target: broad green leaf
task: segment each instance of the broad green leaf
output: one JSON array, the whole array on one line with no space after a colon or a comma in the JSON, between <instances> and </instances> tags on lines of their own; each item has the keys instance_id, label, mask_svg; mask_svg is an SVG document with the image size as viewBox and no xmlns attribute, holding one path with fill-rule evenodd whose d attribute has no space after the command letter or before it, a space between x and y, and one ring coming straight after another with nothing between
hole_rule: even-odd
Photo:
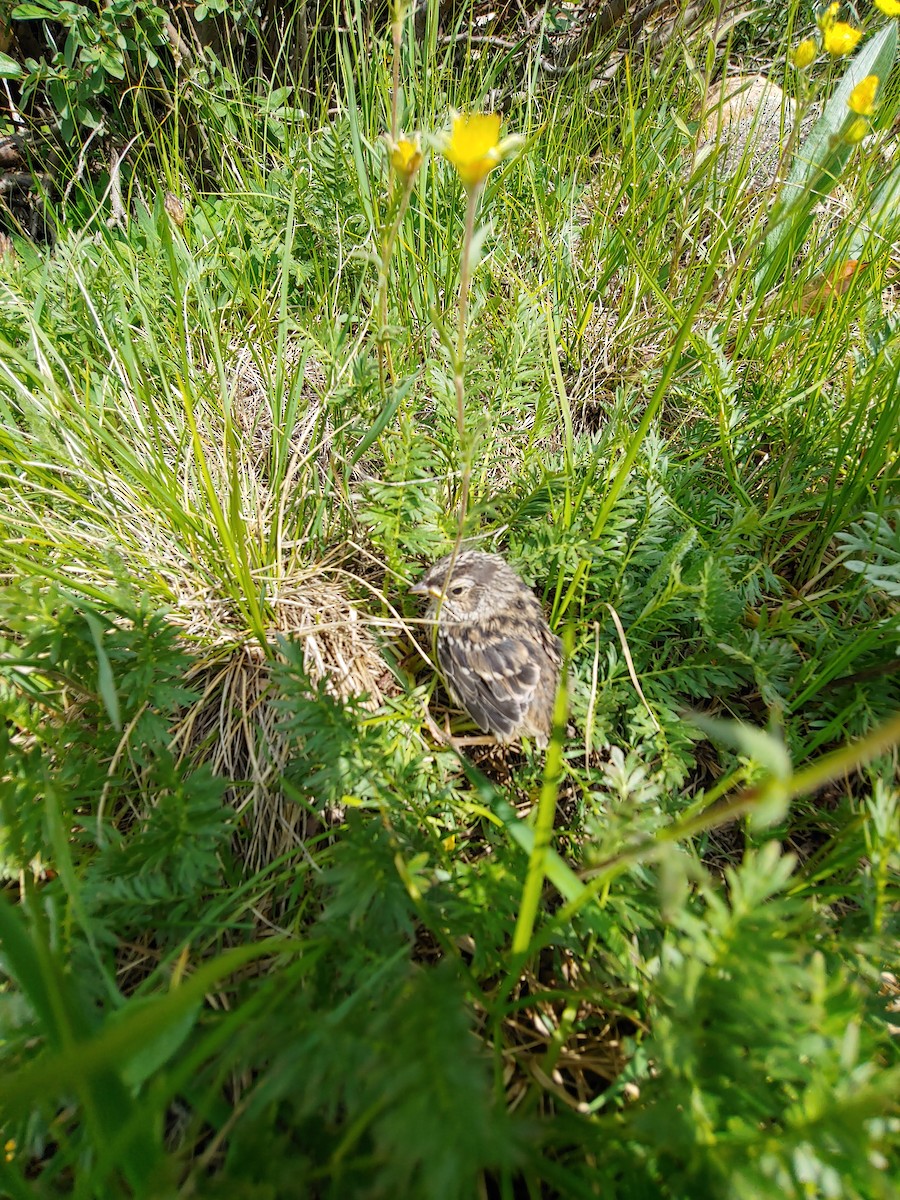
<instances>
[{"instance_id":1,"label":"broad green leaf","mask_svg":"<svg viewBox=\"0 0 900 1200\"><path fill-rule=\"evenodd\" d=\"M393 396L388 402L361 440L352 455L349 465L351 469L369 449L392 420L403 401L409 394L413 385L416 381L414 377L405 381L396 388Z\"/></svg>"},{"instance_id":2,"label":"broad green leaf","mask_svg":"<svg viewBox=\"0 0 900 1200\"><path fill-rule=\"evenodd\" d=\"M31 1002L49 1044L49 1052L30 1062L29 1067L67 1055L76 1057L91 1035L89 1008L80 989L53 954L48 933L39 920L26 924L21 909L4 901L0 903L0 938L9 970ZM72 1090L77 1092L83 1105L85 1121L100 1145L111 1139L119 1125L131 1116L131 1100L116 1072L114 1063L100 1064L95 1072L80 1072L73 1080ZM145 1130L137 1130L123 1151L123 1166L133 1184L150 1165L155 1152ZM0 1082L0 1112L6 1108L2 1084L10 1078L8 1072Z\"/></svg>"},{"instance_id":3,"label":"broad green leaf","mask_svg":"<svg viewBox=\"0 0 900 1200\"><path fill-rule=\"evenodd\" d=\"M511 839L530 857L534 850L535 842L535 832L533 826L522 819L500 790L494 787L474 765L463 759L460 764L480 799L485 813L492 820L496 819L503 824ZM570 902L577 901L585 891L585 886L571 868L551 846L546 849L545 873L547 877L565 899Z\"/></svg>"},{"instance_id":4,"label":"broad green leaf","mask_svg":"<svg viewBox=\"0 0 900 1200\"><path fill-rule=\"evenodd\" d=\"M15 1069L0 1075L0 1113L7 1117L27 1115L34 1102L46 1100L48 1095L81 1088L85 1090L97 1080L104 1081L120 1069L123 1058L129 1056L137 1043L163 1037L165 1027L194 1012L212 986L254 960L283 954L295 957L304 953L303 943L272 939L236 947L203 964L180 986L144 1005L127 1005L116 1021L108 1020L91 1036L82 1036L76 1041L70 1037L60 1049L39 1055ZM9 916L12 906L0 902L0 921ZM7 919L2 930L4 940L12 923Z\"/></svg>"},{"instance_id":5,"label":"broad green leaf","mask_svg":"<svg viewBox=\"0 0 900 1200\"><path fill-rule=\"evenodd\" d=\"M122 1078L128 1086L135 1088L139 1086L165 1065L180 1048L194 1027L202 1006L198 1000L193 1006L179 1013L175 1013L168 1021L159 1023L157 1032L149 1032L145 1038L135 1043L136 1049L128 1056L121 1069ZM157 996L145 996L133 999L124 1007L111 1014L109 1021L111 1026L130 1020L135 1013L142 1009L153 1010L157 1003Z\"/></svg>"},{"instance_id":6,"label":"broad green leaf","mask_svg":"<svg viewBox=\"0 0 900 1200\"><path fill-rule=\"evenodd\" d=\"M27 926L20 907L3 898L0 902L0 941L4 974L14 979L29 1001L48 1039L56 1046L64 1044L69 1030L59 1028L60 1014L65 1014L66 1022L77 1020L78 1010L70 1002L66 983L55 961L47 955L39 939Z\"/></svg>"},{"instance_id":7,"label":"broad green leaf","mask_svg":"<svg viewBox=\"0 0 900 1200\"><path fill-rule=\"evenodd\" d=\"M782 782L790 779L792 771L790 758L782 740L773 734L743 722L710 718L702 714L692 713L690 719L713 740L730 746L761 766L775 779Z\"/></svg>"},{"instance_id":8,"label":"broad green leaf","mask_svg":"<svg viewBox=\"0 0 900 1200\"><path fill-rule=\"evenodd\" d=\"M13 20L28 20L53 19L59 16L62 7L53 0L44 0L44 3L24 3L16 6L10 15Z\"/></svg>"},{"instance_id":9,"label":"broad green leaf","mask_svg":"<svg viewBox=\"0 0 900 1200\"><path fill-rule=\"evenodd\" d=\"M10 79L21 78L24 73L23 68L13 59L4 53L0 53L0 78Z\"/></svg>"}]
</instances>

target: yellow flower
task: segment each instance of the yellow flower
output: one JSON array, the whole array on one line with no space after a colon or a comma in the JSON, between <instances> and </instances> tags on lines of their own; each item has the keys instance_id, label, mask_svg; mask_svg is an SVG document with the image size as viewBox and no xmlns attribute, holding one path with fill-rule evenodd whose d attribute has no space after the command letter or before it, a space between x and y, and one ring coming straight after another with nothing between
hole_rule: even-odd
<instances>
[{"instance_id":1,"label":"yellow flower","mask_svg":"<svg viewBox=\"0 0 900 1200\"><path fill-rule=\"evenodd\" d=\"M847 129L844 134L845 140L851 144L855 144L859 142L868 134L870 126L864 117L857 117Z\"/></svg>"},{"instance_id":2,"label":"yellow flower","mask_svg":"<svg viewBox=\"0 0 900 1200\"><path fill-rule=\"evenodd\" d=\"M818 52L816 42L811 38L807 38L800 42L796 47L793 53L792 58L793 65L798 69L802 70L810 66L817 56Z\"/></svg>"},{"instance_id":3,"label":"yellow flower","mask_svg":"<svg viewBox=\"0 0 900 1200\"><path fill-rule=\"evenodd\" d=\"M525 143L521 136L513 135L499 140L500 118L498 114L461 114L452 112L452 131L441 138L440 150L455 167L464 186L470 190L480 185L490 171L504 159L514 153Z\"/></svg>"},{"instance_id":4,"label":"yellow flower","mask_svg":"<svg viewBox=\"0 0 900 1200\"><path fill-rule=\"evenodd\" d=\"M421 164L423 158L418 134L411 139L403 136L394 143L388 138L391 165L398 174L409 181Z\"/></svg>"},{"instance_id":5,"label":"yellow flower","mask_svg":"<svg viewBox=\"0 0 900 1200\"><path fill-rule=\"evenodd\" d=\"M4 1158L7 1163L11 1163L14 1158L17 1144L15 1139L8 1139L4 1145Z\"/></svg>"},{"instance_id":6,"label":"yellow flower","mask_svg":"<svg viewBox=\"0 0 900 1200\"><path fill-rule=\"evenodd\" d=\"M848 101L848 107L850 111L861 116L869 116L873 114L875 106L874 101L879 84L878 75L870 74L852 89Z\"/></svg>"},{"instance_id":7,"label":"yellow flower","mask_svg":"<svg viewBox=\"0 0 900 1200\"><path fill-rule=\"evenodd\" d=\"M834 57L838 57L846 55L853 51L862 36L862 31L843 21L829 20L827 24L823 26L823 44L826 51Z\"/></svg>"},{"instance_id":8,"label":"yellow flower","mask_svg":"<svg viewBox=\"0 0 900 1200\"><path fill-rule=\"evenodd\" d=\"M444 145L443 153L456 168L462 182L468 188L478 185L501 160L500 145L500 116L496 114L456 114L453 118L451 135Z\"/></svg>"},{"instance_id":9,"label":"yellow flower","mask_svg":"<svg viewBox=\"0 0 900 1200\"><path fill-rule=\"evenodd\" d=\"M900 16L900 0L874 0L876 7L886 15L890 17Z\"/></svg>"}]
</instances>

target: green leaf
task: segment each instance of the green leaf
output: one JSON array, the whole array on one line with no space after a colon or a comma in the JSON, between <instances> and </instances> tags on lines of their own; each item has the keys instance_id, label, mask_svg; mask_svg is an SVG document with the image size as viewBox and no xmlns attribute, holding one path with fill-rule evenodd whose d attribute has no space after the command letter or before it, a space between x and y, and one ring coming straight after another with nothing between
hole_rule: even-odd
<instances>
[{"instance_id":1,"label":"green leaf","mask_svg":"<svg viewBox=\"0 0 900 1200\"><path fill-rule=\"evenodd\" d=\"M0 53L0 78L11 79L21 78L24 74L23 68L13 59L4 53Z\"/></svg>"},{"instance_id":2,"label":"green leaf","mask_svg":"<svg viewBox=\"0 0 900 1200\"><path fill-rule=\"evenodd\" d=\"M896 23L891 22L864 44L850 63L842 80L830 98L822 114L801 146L786 180L780 199L790 200L792 195L805 188L828 160L832 140L844 127L849 113L848 104L851 92L867 76L874 73L883 84L889 75L894 61L897 42ZM852 149L851 144L844 144L841 149L841 164L845 163Z\"/></svg>"},{"instance_id":3,"label":"green leaf","mask_svg":"<svg viewBox=\"0 0 900 1200\"><path fill-rule=\"evenodd\" d=\"M461 765L468 779L474 786L484 806L485 812L493 812L505 828L510 837L529 858L535 851L535 833L533 827L521 818L499 789L494 788L478 769L464 759ZM544 867L546 876L567 902L574 902L580 899L585 890L585 886L572 869L552 847L547 847Z\"/></svg>"},{"instance_id":4,"label":"green leaf","mask_svg":"<svg viewBox=\"0 0 900 1200\"><path fill-rule=\"evenodd\" d=\"M142 1040L136 1042L137 1049L127 1058L121 1069L122 1078L129 1087L137 1088L170 1060L183 1044L194 1027L202 1005L199 1001L184 1011L174 1013L168 1021L159 1023L159 1032L151 1032ZM130 1021L133 1015L143 1009L155 1010L159 999L153 995L132 999L126 1006L111 1014L107 1027L112 1027L124 1021Z\"/></svg>"},{"instance_id":5,"label":"green leaf","mask_svg":"<svg viewBox=\"0 0 900 1200\"><path fill-rule=\"evenodd\" d=\"M103 627L95 615L87 611L83 614L90 630L97 655L98 667L98 688L111 722L116 730L122 729L120 709L117 691L111 665L103 643Z\"/></svg>"},{"instance_id":6,"label":"green leaf","mask_svg":"<svg viewBox=\"0 0 900 1200\"><path fill-rule=\"evenodd\" d=\"M787 782L791 777L792 771L790 758L782 740L771 733L743 722L715 719L692 712L691 720L714 740L731 746L763 767L772 777L780 782Z\"/></svg>"},{"instance_id":7,"label":"green leaf","mask_svg":"<svg viewBox=\"0 0 900 1200\"><path fill-rule=\"evenodd\" d=\"M118 79L124 79L126 73L124 63L121 55L111 48L103 47L99 53L99 62L104 71L113 78Z\"/></svg>"},{"instance_id":8,"label":"green leaf","mask_svg":"<svg viewBox=\"0 0 900 1200\"><path fill-rule=\"evenodd\" d=\"M44 0L43 4L33 3L24 3L15 7L10 15L13 20L53 19L58 17L62 11L61 5L52 0Z\"/></svg>"},{"instance_id":9,"label":"green leaf","mask_svg":"<svg viewBox=\"0 0 900 1200\"><path fill-rule=\"evenodd\" d=\"M203 964L180 986L144 1005L128 1005L119 1019L107 1021L90 1037L80 1030L78 1041L69 1036L59 1048L39 1055L14 1070L7 1070L0 1078L0 1112L9 1117L27 1115L35 1103L69 1090L86 1090L98 1080L106 1080L120 1068L121 1061L140 1041L162 1039L167 1024L181 1021L185 1014L194 1012L208 989L254 960L281 955L296 957L305 954L304 945L273 938L263 942L236 947ZM8 919L13 907L0 900L0 930L5 942L13 922Z\"/></svg>"},{"instance_id":10,"label":"green leaf","mask_svg":"<svg viewBox=\"0 0 900 1200\"><path fill-rule=\"evenodd\" d=\"M894 231L900 216L900 166L896 166L874 190L862 218L852 234L846 254L847 259L855 261L867 261L878 251L889 246L894 239Z\"/></svg>"},{"instance_id":11,"label":"green leaf","mask_svg":"<svg viewBox=\"0 0 900 1200\"><path fill-rule=\"evenodd\" d=\"M56 1045L65 1044L69 1021L77 1019L78 1009L70 1004L65 981L54 960L46 954L38 936L32 936L26 925L21 909L4 898L0 901L0 939L2 943L4 972L13 978L29 1000L48 1038ZM64 1012L66 1020L66 1030L61 1030L59 1025Z\"/></svg>"},{"instance_id":12,"label":"green leaf","mask_svg":"<svg viewBox=\"0 0 900 1200\"><path fill-rule=\"evenodd\" d=\"M755 827L763 827L784 818L791 796L792 763L781 737L743 722L712 719L699 714L691 714L691 720L707 733L711 739L731 746L750 760L762 767L768 776L757 786L754 806L749 814L750 823Z\"/></svg>"},{"instance_id":13,"label":"green leaf","mask_svg":"<svg viewBox=\"0 0 900 1200\"><path fill-rule=\"evenodd\" d=\"M409 395L416 378L411 378L396 388L393 396L388 402L359 443L352 455L349 465L350 470L354 467L392 420L403 401Z\"/></svg>"},{"instance_id":14,"label":"green leaf","mask_svg":"<svg viewBox=\"0 0 900 1200\"><path fill-rule=\"evenodd\" d=\"M31 927L27 926L20 910L3 900L0 904L0 937L11 973L28 996L38 1016L50 1046L49 1053L31 1061L25 1069L38 1067L48 1060L80 1055L80 1047L87 1044L91 1034L92 1015L82 991L52 952L48 931L35 905ZM105 1144L130 1117L132 1109L130 1098L122 1085L113 1062L106 1062L93 1072L83 1071L73 1083L73 1090L79 1095L84 1108L85 1120L98 1144ZM135 1130L123 1150L123 1167L134 1184L148 1168L155 1153L145 1130ZM6 1099L19 1100L16 1087L4 1095L4 1086L9 1074L0 1083L0 1110L6 1110Z\"/></svg>"}]
</instances>

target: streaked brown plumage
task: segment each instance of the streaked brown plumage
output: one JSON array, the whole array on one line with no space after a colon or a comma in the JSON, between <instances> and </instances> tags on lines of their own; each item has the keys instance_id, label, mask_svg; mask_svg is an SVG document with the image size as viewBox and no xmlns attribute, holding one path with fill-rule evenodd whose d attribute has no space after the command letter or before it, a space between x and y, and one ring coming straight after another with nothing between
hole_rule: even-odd
<instances>
[{"instance_id":1,"label":"streaked brown plumage","mask_svg":"<svg viewBox=\"0 0 900 1200\"><path fill-rule=\"evenodd\" d=\"M411 592L429 596L428 617L437 620L437 657L450 692L481 728L505 744L524 734L533 737L539 746L546 746L552 726L553 709L562 663L561 640L551 632L537 597L499 555L470 550L436 561Z\"/></svg>"}]
</instances>

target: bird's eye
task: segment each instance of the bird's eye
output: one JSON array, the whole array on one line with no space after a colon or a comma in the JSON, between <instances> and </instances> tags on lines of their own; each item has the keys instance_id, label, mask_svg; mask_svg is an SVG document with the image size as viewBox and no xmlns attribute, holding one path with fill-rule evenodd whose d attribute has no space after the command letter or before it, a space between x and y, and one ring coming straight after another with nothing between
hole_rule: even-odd
<instances>
[{"instance_id":1,"label":"bird's eye","mask_svg":"<svg viewBox=\"0 0 900 1200\"><path fill-rule=\"evenodd\" d=\"M458 596L462 594L466 588L461 584L457 584L450 588L450 594L454 596Z\"/></svg>"}]
</instances>

